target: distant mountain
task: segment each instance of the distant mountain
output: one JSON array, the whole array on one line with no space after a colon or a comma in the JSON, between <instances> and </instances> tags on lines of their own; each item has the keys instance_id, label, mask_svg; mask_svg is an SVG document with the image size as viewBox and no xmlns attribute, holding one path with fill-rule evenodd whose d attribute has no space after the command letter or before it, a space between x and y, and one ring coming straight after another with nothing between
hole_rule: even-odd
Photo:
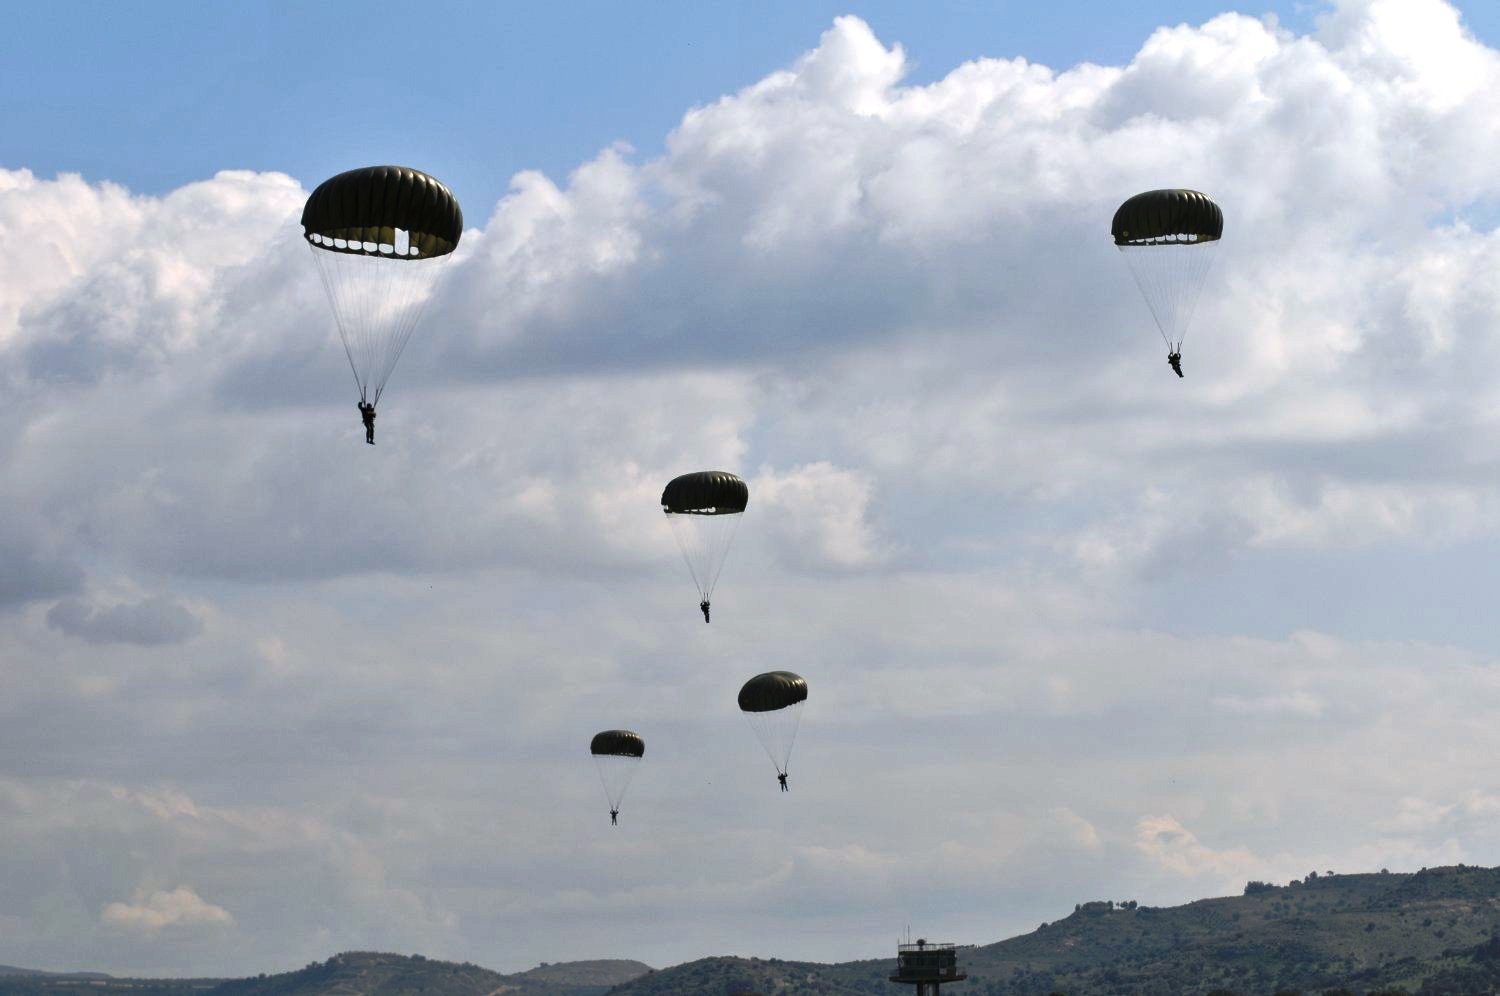
<instances>
[{"instance_id":1,"label":"distant mountain","mask_svg":"<svg viewBox=\"0 0 1500 996\"><path fill-rule=\"evenodd\" d=\"M504 975L467 963L433 961L423 957L365 952L347 952L294 972L222 983L204 996L317 996L333 993L373 996L562 996L601 996L615 986L651 971L650 966L634 961L589 961L544 965L520 974Z\"/></svg>"},{"instance_id":2,"label":"distant mountain","mask_svg":"<svg viewBox=\"0 0 1500 996\"><path fill-rule=\"evenodd\" d=\"M460 964L411 956L366 952L347 952L292 972L234 980L210 979L127 979L86 973L61 975L20 970L10 976L0 972L0 996L127 996L179 996L324 996L328 994L376 996L602 996L612 987L652 971L648 965L633 961L586 961L543 965L522 973L504 975L467 963Z\"/></svg>"},{"instance_id":3,"label":"distant mountain","mask_svg":"<svg viewBox=\"0 0 1500 996\"><path fill-rule=\"evenodd\" d=\"M1107 901L1081 903L1071 915L1023 936L959 951L959 964L969 980L953 987L954 996L1010 996L1164 994L1268 996L1291 993L1360 996L1397 993L1425 996L1466 996L1500 991L1500 870L1457 866L1404 874L1312 875L1284 886L1250 882L1243 896L1204 900L1177 907L1159 908ZM835 964L732 958L704 959L651 973L616 988L612 996L727 996L742 989L781 996L842 996L846 994L900 994L887 978L894 969L894 951L890 958Z\"/></svg>"}]
</instances>

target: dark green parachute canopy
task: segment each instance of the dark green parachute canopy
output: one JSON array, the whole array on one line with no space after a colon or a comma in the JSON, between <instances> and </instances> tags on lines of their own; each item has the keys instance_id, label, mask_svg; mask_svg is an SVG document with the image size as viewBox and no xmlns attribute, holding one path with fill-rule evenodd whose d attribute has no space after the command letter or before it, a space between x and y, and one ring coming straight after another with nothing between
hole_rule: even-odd
<instances>
[{"instance_id":1,"label":"dark green parachute canopy","mask_svg":"<svg viewBox=\"0 0 1500 996\"><path fill-rule=\"evenodd\" d=\"M747 681L739 692L738 703L742 711L751 713L768 712L783 709L806 700L808 694L807 683L800 675L787 671L774 671L758 675Z\"/></svg>"},{"instance_id":2,"label":"dark green parachute canopy","mask_svg":"<svg viewBox=\"0 0 1500 996\"><path fill-rule=\"evenodd\" d=\"M1215 241L1221 238L1223 229L1223 212L1213 200L1201 192L1185 189L1160 189L1137 194L1123 203L1114 215L1111 231L1117 246L1142 246L1162 244L1183 244Z\"/></svg>"},{"instance_id":3,"label":"dark green parachute canopy","mask_svg":"<svg viewBox=\"0 0 1500 996\"><path fill-rule=\"evenodd\" d=\"M392 259L424 259L449 254L457 247L464 225L459 203L445 185L428 174L411 168L387 165L362 168L339 174L320 184L307 199L302 218L306 240L315 247L338 253L379 256ZM398 242L397 229L405 233L404 245Z\"/></svg>"},{"instance_id":4,"label":"dark green parachute canopy","mask_svg":"<svg viewBox=\"0 0 1500 996\"><path fill-rule=\"evenodd\" d=\"M702 471L682 475L669 482L662 494L661 503L665 513L716 515L743 513L748 503L748 488L745 482L735 474L721 471Z\"/></svg>"},{"instance_id":5,"label":"dark green parachute canopy","mask_svg":"<svg viewBox=\"0 0 1500 996\"><path fill-rule=\"evenodd\" d=\"M590 746L591 754L597 756L644 757L644 739L632 730L607 730L594 735Z\"/></svg>"}]
</instances>

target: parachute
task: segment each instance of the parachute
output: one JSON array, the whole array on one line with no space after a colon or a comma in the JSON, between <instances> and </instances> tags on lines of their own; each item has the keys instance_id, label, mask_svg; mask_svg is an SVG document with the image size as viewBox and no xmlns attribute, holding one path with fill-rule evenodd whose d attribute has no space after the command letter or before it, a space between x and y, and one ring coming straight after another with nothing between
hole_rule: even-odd
<instances>
[{"instance_id":1,"label":"parachute","mask_svg":"<svg viewBox=\"0 0 1500 996\"><path fill-rule=\"evenodd\" d=\"M363 402L377 403L395 365L414 330L430 291L433 267L456 248L463 230L462 214L455 197L440 181L418 170L397 166L375 166L345 172L323 182L309 195L302 217L305 237L317 265Z\"/></svg>"},{"instance_id":2,"label":"parachute","mask_svg":"<svg viewBox=\"0 0 1500 996\"><path fill-rule=\"evenodd\" d=\"M679 476L668 483L661 496L661 504L698 590L707 621L707 608L748 499L748 486L737 475L720 471L702 471Z\"/></svg>"},{"instance_id":3,"label":"parachute","mask_svg":"<svg viewBox=\"0 0 1500 996\"><path fill-rule=\"evenodd\" d=\"M745 683L739 693L738 704L775 765L779 775L785 775L803 706L808 694L807 683L803 678L789 671L772 671L755 676Z\"/></svg>"},{"instance_id":4,"label":"parachute","mask_svg":"<svg viewBox=\"0 0 1500 996\"><path fill-rule=\"evenodd\" d=\"M1121 205L1113 217L1112 232L1116 245L1125 257L1171 353L1179 353L1200 292L1213 260L1224 227L1221 208L1204 193L1185 189L1164 189L1145 192L1131 197Z\"/></svg>"},{"instance_id":5,"label":"parachute","mask_svg":"<svg viewBox=\"0 0 1500 996\"><path fill-rule=\"evenodd\" d=\"M603 783L612 814L618 812L624 794L644 754L644 739L636 733L628 730L607 730L597 734L592 738L590 750Z\"/></svg>"}]
</instances>

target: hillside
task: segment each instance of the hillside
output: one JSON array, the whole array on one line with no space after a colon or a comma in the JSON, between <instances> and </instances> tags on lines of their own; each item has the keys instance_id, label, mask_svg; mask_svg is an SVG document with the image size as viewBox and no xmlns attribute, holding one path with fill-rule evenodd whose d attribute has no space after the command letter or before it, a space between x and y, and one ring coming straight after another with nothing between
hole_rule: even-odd
<instances>
[{"instance_id":1,"label":"hillside","mask_svg":"<svg viewBox=\"0 0 1500 996\"><path fill-rule=\"evenodd\" d=\"M650 971L650 967L635 961L593 961L545 965L521 974L503 975L474 965L429 960L423 957L363 952L347 952L295 972L223 983L212 991L212 996L312 996L334 992L372 996L499 996L601 996L613 986Z\"/></svg>"},{"instance_id":2,"label":"hillside","mask_svg":"<svg viewBox=\"0 0 1500 996\"><path fill-rule=\"evenodd\" d=\"M960 964L969 980L952 988L955 996L1120 996L1124 994L1367 996L1400 992L1416 996L1463 996L1500 991L1500 870L1459 866L1402 874L1317 875L1282 886L1251 882L1241 896L1203 900L1176 907L1139 906L1135 901L1082 902L1068 916L1020 937L960 950ZM392 954L348 952L293 972L242 979L120 979L92 973L50 974L18 969L0 970L0 996L99 996L101 990L130 990L129 996L679 996L847 996L902 993L888 981L895 956L829 965L764 958L713 957L655 971L637 961L584 961L543 966L506 976L475 966Z\"/></svg>"},{"instance_id":3,"label":"hillside","mask_svg":"<svg viewBox=\"0 0 1500 996\"><path fill-rule=\"evenodd\" d=\"M1243 896L1209 899L1167 909L1104 901L1081 904L1071 915L1020 937L960 951L960 965L970 978L952 991L978 996L1044 996L1054 991L1074 996L1112 996L1129 993L1207 994L1217 989L1254 996L1286 992L1321 993L1342 987L1359 994L1396 990L1417 994L1485 993L1500 980L1500 908L1500 870L1458 866L1404 874L1314 875L1282 887L1251 882ZM829 965L715 957L655 972L614 989L613 996L723 996L742 982L769 996L900 992L887 979L895 964L892 958Z\"/></svg>"},{"instance_id":4,"label":"hillside","mask_svg":"<svg viewBox=\"0 0 1500 996\"><path fill-rule=\"evenodd\" d=\"M72 973L26 972L22 974L0 973L0 996L98 996L102 992L112 992L122 996L124 990L129 990L130 996L199 996L218 985L223 980L182 978L150 979L116 978L103 973L85 972Z\"/></svg>"},{"instance_id":5,"label":"hillside","mask_svg":"<svg viewBox=\"0 0 1500 996\"><path fill-rule=\"evenodd\" d=\"M605 991L614 986L652 971L650 967L638 961L616 960L593 960L546 964L511 977L526 980L532 983L543 983L569 986L574 988L595 987Z\"/></svg>"},{"instance_id":6,"label":"hillside","mask_svg":"<svg viewBox=\"0 0 1500 996\"><path fill-rule=\"evenodd\" d=\"M430 960L423 957L365 952L347 952L292 972L235 980L205 979L127 979L85 974L67 975L30 974L0 977L0 996L98 996L102 991L129 990L131 996L350 996L586 996L601 996L612 987L652 970L648 966L636 961L588 961L543 965L522 973L504 975L473 965Z\"/></svg>"}]
</instances>

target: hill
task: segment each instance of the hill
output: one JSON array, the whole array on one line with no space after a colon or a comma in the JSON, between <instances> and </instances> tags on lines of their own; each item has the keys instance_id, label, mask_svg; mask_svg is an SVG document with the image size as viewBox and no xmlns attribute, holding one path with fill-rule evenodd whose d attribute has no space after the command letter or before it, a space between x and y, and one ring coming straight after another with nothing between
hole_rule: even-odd
<instances>
[{"instance_id":1,"label":"hill","mask_svg":"<svg viewBox=\"0 0 1500 996\"><path fill-rule=\"evenodd\" d=\"M1128 994L1211 996L1390 996L1453 996L1500 992L1500 870L1459 866L1401 874L1311 875L1284 885L1249 882L1242 895L1161 908L1108 900L1079 903L1070 915L1016 938L960 950L960 965L969 980L954 988L954 996L1122 996ZM600 996L846 996L901 993L888 980L894 956L835 964L716 956L656 971L637 961L587 961L543 966L506 976L477 966L390 954L349 951L293 972L242 979L121 979L95 974L50 974L21 969L0 969L0 996L99 996L101 990L130 990L129 996Z\"/></svg>"},{"instance_id":2,"label":"hill","mask_svg":"<svg viewBox=\"0 0 1500 996\"><path fill-rule=\"evenodd\" d=\"M588 961L543 965L522 973L504 975L467 963L461 964L427 959L423 957L367 952L347 952L292 972L234 980L210 979L128 979L89 974L58 975L31 973L0 977L0 996L99 996L112 990L129 990L130 996L321 996L338 993L342 996L589 996L601 996L614 986L651 971L650 966L634 961Z\"/></svg>"},{"instance_id":3,"label":"hill","mask_svg":"<svg viewBox=\"0 0 1500 996\"><path fill-rule=\"evenodd\" d=\"M653 971L650 967L641 962L629 960L591 960L551 964L544 963L538 967L512 977L526 980L531 983L541 983L570 986L575 988L592 987L605 991L614 986Z\"/></svg>"},{"instance_id":4,"label":"hill","mask_svg":"<svg viewBox=\"0 0 1500 996\"><path fill-rule=\"evenodd\" d=\"M650 971L650 966L634 961L591 961L544 965L523 973L504 975L470 964L435 961L422 957L366 952L347 952L295 972L223 983L211 991L211 996L316 996L333 992L379 996L595 996L600 996L616 985Z\"/></svg>"},{"instance_id":5,"label":"hill","mask_svg":"<svg viewBox=\"0 0 1500 996\"><path fill-rule=\"evenodd\" d=\"M1425 995L1487 993L1500 984L1500 879L1500 870L1457 866L1404 874L1312 875L1284 886L1250 882L1243 895L1162 908L1106 901L1079 904L1071 915L1020 937L960 951L960 965L970 978L953 992L989 996L1118 996L1122 994L1208 994L1216 991L1254 996L1299 992L1310 995L1343 989L1354 994L1401 992ZM659 971L615 988L613 996L724 996L742 985L775 996L897 993L888 979L894 958L836 964L714 957Z\"/></svg>"}]
</instances>

